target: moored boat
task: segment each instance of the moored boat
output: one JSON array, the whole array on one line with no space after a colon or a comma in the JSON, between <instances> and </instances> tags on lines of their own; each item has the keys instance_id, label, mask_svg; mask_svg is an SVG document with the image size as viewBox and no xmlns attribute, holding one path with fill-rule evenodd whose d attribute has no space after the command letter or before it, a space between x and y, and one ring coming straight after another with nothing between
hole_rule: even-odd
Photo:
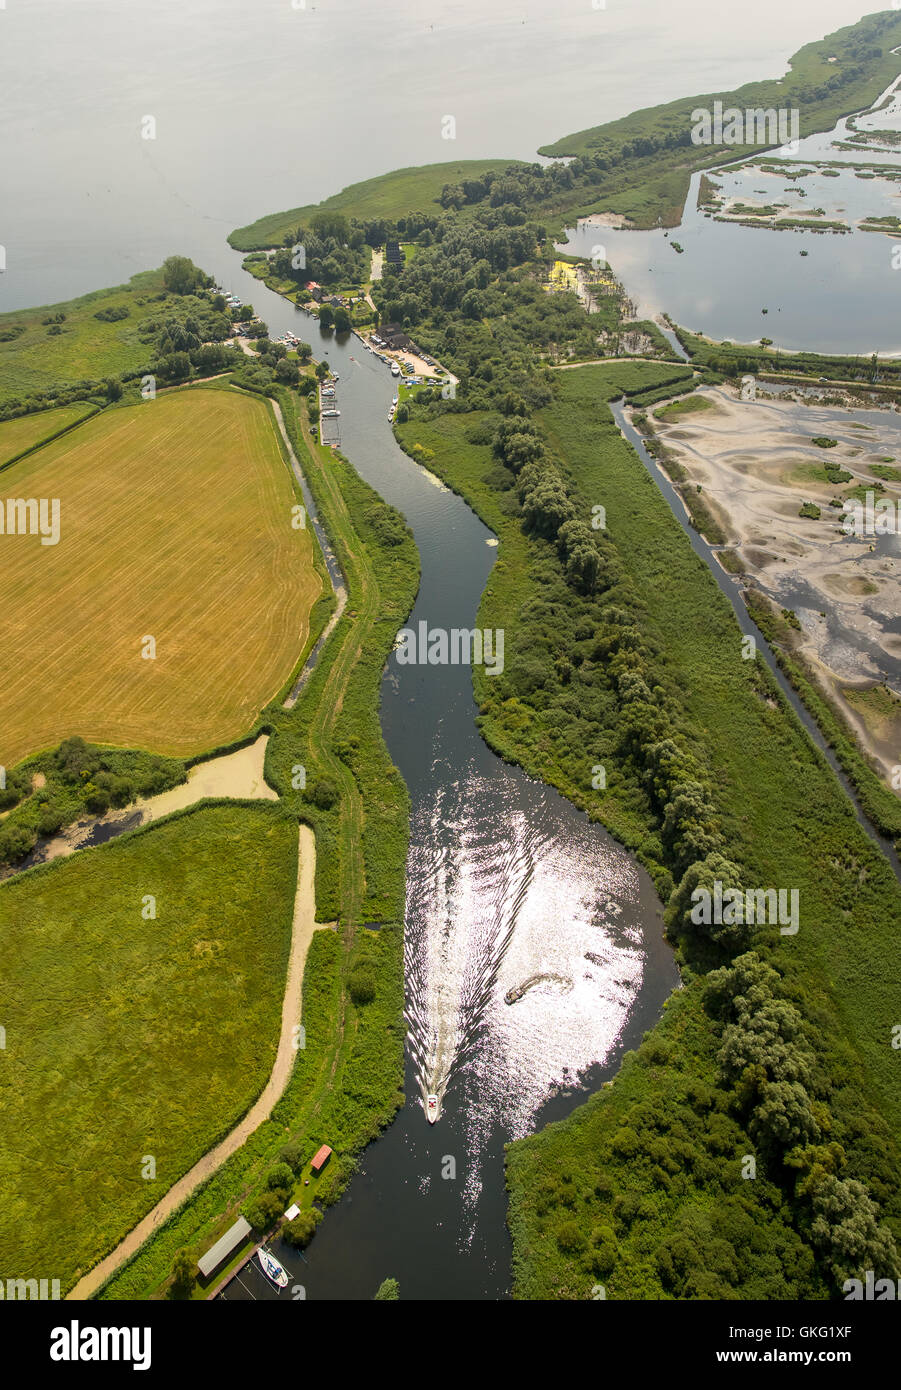
<instances>
[{"instance_id":1,"label":"moored boat","mask_svg":"<svg viewBox=\"0 0 901 1390\"><path fill-rule=\"evenodd\" d=\"M278 1288L285 1288L288 1283L288 1274L280 1264L262 1245L257 1252L257 1258L261 1268L268 1279Z\"/></svg>"}]
</instances>

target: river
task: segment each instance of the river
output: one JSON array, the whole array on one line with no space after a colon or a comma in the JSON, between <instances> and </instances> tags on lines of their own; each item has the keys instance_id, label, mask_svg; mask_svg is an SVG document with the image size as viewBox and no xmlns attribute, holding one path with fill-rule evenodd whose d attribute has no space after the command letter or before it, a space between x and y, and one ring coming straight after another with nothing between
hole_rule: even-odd
<instances>
[{"instance_id":1,"label":"river","mask_svg":"<svg viewBox=\"0 0 901 1390\"><path fill-rule=\"evenodd\" d=\"M389 749L409 788L412 804L405 937L407 1008L406 1105L389 1131L363 1154L362 1170L309 1247L303 1278L308 1298L367 1298L388 1274L423 1298L497 1298L510 1288L510 1254L503 1175L503 1144L550 1119L561 1117L616 1070L621 1055L655 1022L679 978L663 936L660 904L649 877L623 848L561 796L495 757L479 736L468 666L404 666L391 657L382 682L382 724ZM422 563L422 582L410 624L424 620L433 628L471 628L497 552L492 535L465 503L399 450L386 418L395 385L388 371L353 337L339 339L279 297L252 282L254 303L275 333L291 327L339 372L342 447L366 481L403 513L414 532ZM422 1100L433 1089L442 1097L441 1119L428 1125ZM518 1002L505 1004L505 993L527 981L530 986ZM297 1254L282 1251L291 1269Z\"/></svg>"}]
</instances>

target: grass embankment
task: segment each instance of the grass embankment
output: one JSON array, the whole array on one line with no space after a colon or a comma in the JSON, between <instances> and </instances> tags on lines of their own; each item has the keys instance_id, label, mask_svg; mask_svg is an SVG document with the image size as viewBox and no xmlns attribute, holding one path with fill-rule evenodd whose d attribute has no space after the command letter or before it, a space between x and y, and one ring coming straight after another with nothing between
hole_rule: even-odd
<instances>
[{"instance_id":1,"label":"grass embankment","mask_svg":"<svg viewBox=\"0 0 901 1390\"><path fill-rule=\"evenodd\" d=\"M823 689L813 669L798 650L795 630L766 597L754 589L748 589L744 596L751 616L770 644L782 669L815 721L857 794L862 810L879 832L896 843L901 843L901 800L884 783L863 752L852 729L835 702Z\"/></svg>"},{"instance_id":2,"label":"grass embankment","mask_svg":"<svg viewBox=\"0 0 901 1390\"><path fill-rule=\"evenodd\" d=\"M901 359L880 357L824 355L806 351L786 353L756 344L719 343L677 327L676 335L696 367L731 376L753 373L764 379L773 378L782 381L814 379L852 392L856 391L897 400L901 386Z\"/></svg>"},{"instance_id":3,"label":"grass embankment","mask_svg":"<svg viewBox=\"0 0 901 1390\"><path fill-rule=\"evenodd\" d=\"M715 408L713 403L703 396L692 395L683 399L675 401L654 411L655 418L665 421L677 420L687 415L695 414Z\"/></svg>"},{"instance_id":4,"label":"grass embankment","mask_svg":"<svg viewBox=\"0 0 901 1390\"><path fill-rule=\"evenodd\" d=\"M319 203L268 215L244 227L234 230L228 237L229 244L236 250L249 251L281 246L287 233L306 223L314 214L324 212L343 212L361 221L385 219L396 222L412 213L437 213L441 210L437 201L445 184L479 178L489 170L500 170L519 164L516 160L485 159L448 162L401 169L351 185Z\"/></svg>"},{"instance_id":5,"label":"grass embankment","mask_svg":"<svg viewBox=\"0 0 901 1390\"><path fill-rule=\"evenodd\" d=\"M60 498L60 543L44 547L34 535L5 536L1 545L0 606L16 618L2 645L6 672L0 688L0 763L11 768L24 756L75 733L102 744L149 747L172 756L196 753L239 737L291 673L306 642L310 610L323 586L313 562L311 532L291 527L294 493L264 404L239 394L191 388L131 407L109 410L11 468L3 477L8 496ZM143 658L148 637L155 639L155 659Z\"/></svg>"},{"instance_id":6,"label":"grass embankment","mask_svg":"<svg viewBox=\"0 0 901 1390\"><path fill-rule=\"evenodd\" d=\"M694 171L761 151L760 145L733 146L694 145L690 141L693 111L698 108L713 110L713 102L720 99L725 107L799 109L801 137L831 128L839 117L870 105L899 72L899 59L890 52L901 43L901 16L876 13L819 41L804 46L791 59L788 77L747 84L736 90L701 95L634 112L624 118L568 135L539 150L544 156L606 157L612 166L604 174L596 201L583 192L581 212L612 211L628 216L639 228L678 225Z\"/></svg>"},{"instance_id":7,"label":"grass embankment","mask_svg":"<svg viewBox=\"0 0 901 1390\"><path fill-rule=\"evenodd\" d=\"M297 874L296 829L290 818L268 807L208 805L148 830L18 878L0 887L0 983L6 1039L0 1085L4 1122L0 1153L0 1184L5 1195L0 1220L0 1266L10 1276L59 1277L65 1288L112 1247L192 1164L234 1125L259 1094L272 1067L278 1038Z\"/></svg>"},{"instance_id":8,"label":"grass embankment","mask_svg":"<svg viewBox=\"0 0 901 1390\"><path fill-rule=\"evenodd\" d=\"M539 677L532 669L533 619L531 600L544 589L538 612L563 618L559 605L564 598L572 610L566 629L561 629L557 640L562 652L575 629L596 619L594 613L579 613L580 599L570 590L551 590L547 578L547 560L554 548L525 533L510 474L505 478L487 442L473 443L472 438L489 438L500 417L483 412L441 415L431 420L415 419L394 428L402 447L459 493L501 540L497 558L479 609L479 626L506 630L507 666L512 668L514 687L528 690ZM627 847L638 852L646 840L651 853L642 856L650 872L668 885L669 879L649 838L645 797L635 782L613 772L609 762L613 725L599 737L584 728L564 731L554 702L549 700L542 714L506 687L504 679L486 677L480 668L474 668L474 684L480 711L478 722L482 735L497 754L558 789L594 820L601 820ZM615 378L618 393L633 397L660 389L671 390L683 378L692 381L692 370L667 364L623 362L596 364L555 374L556 389L569 378L597 380L597 390L606 393L606 384ZM607 765L608 789L602 811L598 795L592 788L592 766L598 762Z\"/></svg>"},{"instance_id":9,"label":"grass embankment","mask_svg":"<svg viewBox=\"0 0 901 1390\"><path fill-rule=\"evenodd\" d=\"M849 1175L866 1181L896 1233L901 1229L901 1209L891 1174L896 1163L899 1108L890 1036L901 993L882 966L896 948L899 925L898 887L888 865L858 826L842 789L785 704L762 663L742 661L740 633L730 608L633 451L624 443L604 403L634 385L635 363L556 374L554 403L537 417L588 517L598 503L606 508L607 528L640 602L643 651L651 652L668 701L680 708L679 737L704 752L723 833L749 884L794 886L800 891L801 929L793 939L765 933L757 949L770 953L815 1036L829 1102L828 1134L845 1148ZM718 1030L701 1003L702 978L685 966L684 986L638 1054L628 1057L616 1081L566 1120L512 1146L507 1163L517 1296L588 1298L600 1278L612 1297L817 1297L832 1292L824 1269L816 1267L802 1216L791 1204L779 1170L759 1157L758 1181L742 1182L742 1155L758 1153L717 1076ZM463 494L501 537L499 557L480 610L479 623L506 628L509 678L526 696L476 676L482 732L500 753L561 790L640 854L665 896L669 877L661 859L658 823L641 780L619 754L621 712L593 694L594 682L560 686L546 677L537 699L522 678L540 662L540 645L553 630L561 665L582 653L587 667L594 628L571 594L564 608L549 581L551 546L522 532L519 509L474 416L448 415L399 427L407 448L418 442L435 453L427 465ZM590 790L594 763L607 767L607 792Z\"/></svg>"},{"instance_id":10,"label":"grass embankment","mask_svg":"<svg viewBox=\"0 0 901 1390\"><path fill-rule=\"evenodd\" d=\"M403 1057L403 921L408 820L408 793L384 746L378 716L380 676L395 635L412 606L419 578L415 544L403 524L341 457L311 441L304 407L292 393L279 393L289 433L349 583L348 605L292 711L269 705L263 717L274 732L268 748L267 775L290 810L315 827L317 839L317 921L338 918L338 930L317 932L310 947L304 981L303 1018L305 1041L285 1093L268 1121L105 1287L103 1298L158 1296L168 1278L174 1256L183 1247L198 1255L229 1225L248 1196L258 1191L284 1144L298 1139L308 1160L323 1141L335 1149L335 1158L309 1189L299 1184L293 1198L303 1205L334 1201L354 1170L354 1156L391 1118L402 1101ZM331 806L316 805L310 794L322 783L330 784ZM291 785L297 767L306 769L306 792ZM380 930L366 930L368 922L381 922Z\"/></svg>"},{"instance_id":11,"label":"grass embankment","mask_svg":"<svg viewBox=\"0 0 901 1390\"><path fill-rule=\"evenodd\" d=\"M96 411L97 407L87 402L78 402L69 405L10 420L0 423L0 469L4 467L67 431Z\"/></svg>"}]
</instances>

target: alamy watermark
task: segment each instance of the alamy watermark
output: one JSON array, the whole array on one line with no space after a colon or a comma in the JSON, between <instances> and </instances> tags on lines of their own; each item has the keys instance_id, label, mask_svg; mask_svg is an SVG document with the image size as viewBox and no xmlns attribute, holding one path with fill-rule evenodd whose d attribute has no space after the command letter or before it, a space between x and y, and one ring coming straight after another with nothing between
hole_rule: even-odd
<instances>
[{"instance_id":1,"label":"alamy watermark","mask_svg":"<svg viewBox=\"0 0 901 1390\"><path fill-rule=\"evenodd\" d=\"M867 490L863 500L846 499L844 503L844 517L841 528L846 534L858 537L901 534L901 500L894 500L887 498L877 498L875 492Z\"/></svg>"},{"instance_id":2,"label":"alamy watermark","mask_svg":"<svg viewBox=\"0 0 901 1390\"><path fill-rule=\"evenodd\" d=\"M901 1300L901 1281L887 1278L876 1279L874 1270L866 1270L864 1280L852 1278L845 1281L842 1287L846 1301L892 1301Z\"/></svg>"},{"instance_id":3,"label":"alamy watermark","mask_svg":"<svg viewBox=\"0 0 901 1390\"><path fill-rule=\"evenodd\" d=\"M61 512L60 499L10 498L4 503L0 498L0 535L40 536L42 546L55 546L60 541L60 520Z\"/></svg>"},{"instance_id":4,"label":"alamy watermark","mask_svg":"<svg viewBox=\"0 0 901 1390\"><path fill-rule=\"evenodd\" d=\"M691 910L690 919L694 925L779 925L782 935L795 935L799 927L799 890L725 888L721 880L715 880L713 891L699 886L692 891L691 900L695 905Z\"/></svg>"},{"instance_id":5,"label":"alamy watermark","mask_svg":"<svg viewBox=\"0 0 901 1390\"><path fill-rule=\"evenodd\" d=\"M147 1327L96 1327L85 1325L74 1319L67 1325L51 1328L49 1355L51 1360L57 1362L132 1362L132 1369L140 1371L149 1369L151 1365L151 1329Z\"/></svg>"},{"instance_id":6,"label":"alamy watermark","mask_svg":"<svg viewBox=\"0 0 901 1390\"><path fill-rule=\"evenodd\" d=\"M777 146L788 146L792 153L797 151L800 138L800 113L798 108L751 108L743 110L734 107L724 108L722 101L716 100L711 108L697 108L691 112L692 127L691 140L694 145Z\"/></svg>"},{"instance_id":7,"label":"alamy watermark","mask_svg":"<svg viewBox=\"0 0 901 1390\"><path fill-rule=\"evenodd\" d=\"M59 1279L15 1278L0 1279L0 1300L15 1301L57 1301L61 1299L61 1283Z\"/></svg>"},{"instance_id":8,"label":"alamy watermark","mask_svg":"<svg viewBox=\"0 0 901 1390\"><path fill-rule=\"evenodd\" d=\"M500 675L504 668L504 629L455 629L430 628L425 620L420 620L415 631L411 628L401 629L397 636L396 654L398 663L405 665L485 665L487 675Z\"/></svg>"}]
</instances>

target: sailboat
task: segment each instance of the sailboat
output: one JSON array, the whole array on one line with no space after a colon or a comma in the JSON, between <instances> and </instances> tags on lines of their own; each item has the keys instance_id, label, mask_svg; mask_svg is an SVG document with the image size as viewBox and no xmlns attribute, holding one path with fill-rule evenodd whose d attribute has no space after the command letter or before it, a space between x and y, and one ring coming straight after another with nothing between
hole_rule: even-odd
<instances>
[{"instance_id":1,"label":"sailboat","mask_svg":"<svg viewBox=\"0 0 901 1390\"><path fill-rule=\"evenodd\" d=\"M288 1274L280 1264L265 1247L261 1246L257 1253L259 1264L267 1278L278 1288L285 1288L288 1283Z\"/></svg>"}]
</instances>

